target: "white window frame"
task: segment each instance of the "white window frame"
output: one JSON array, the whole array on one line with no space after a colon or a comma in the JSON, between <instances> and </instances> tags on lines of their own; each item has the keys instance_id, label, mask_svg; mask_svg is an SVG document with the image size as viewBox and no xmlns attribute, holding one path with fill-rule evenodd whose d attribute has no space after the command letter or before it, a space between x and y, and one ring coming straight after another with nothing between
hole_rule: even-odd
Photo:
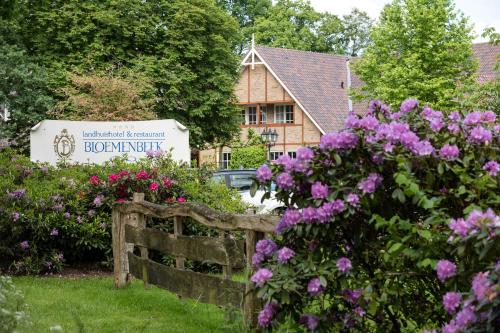
<instances>
[{"instance_id":1,"label":"white window frame","mask_svg":"<svg viewBox=\"0 0 500 333\"><path fill-rule=\"evenodd\" d=\"M294 122L294 105L292 104L275 104L274 109L274 119L275 123L286 124L293 124Z\"/></svg>"},{"instance_id":2,"label":"white window frame","mask_svg":"<svg viewBox=\"0 0 500 333\"><path fill-rule=\"evenodd\" d=\"M224 169L228 169L229 167L230 162L231 158L231 152L224 152L222 153L221 168Z\"/></svg>"},{"instance_id":3,"label":"white window frame","mask_svg":"<svg viewBox=\"0 0 500 333\"><path fill-rule=\"evenodd\" d=\"M260 124L267 124L267 113L268 107L266 106L260 106Z\"/></svg>"},{"instance_id":4,"label":"white window frame","mask_svg":"<svg viewBox=\"0 0 500 333\"><path fill-rule=\"evenodd\" d=\"M297 155L296 151L288 151L287 153L289 157L294 158L296 158L296 153Z\"/></svg>"},{"instance_id":5,"label":"white window frame","mask_svg":"<svg viewBox=\"0 0 500 333\"><path fill-rule=\"evenodd\" d=\"M256 125L257 123L257 107L255 106L250 106L246 108L246 116L247 114L246 121L246 125ZM251 120L251 114L253 119L254 117L254 120ZM252 115L251 113L252 110Z\"/></svg>"}]
</instances>

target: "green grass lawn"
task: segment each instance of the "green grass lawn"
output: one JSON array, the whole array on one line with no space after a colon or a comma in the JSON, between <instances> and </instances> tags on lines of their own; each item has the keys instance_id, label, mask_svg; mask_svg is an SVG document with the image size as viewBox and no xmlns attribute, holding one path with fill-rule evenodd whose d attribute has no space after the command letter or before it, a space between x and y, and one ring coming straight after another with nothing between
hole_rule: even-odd
<instances>
[{"instance_id":1,"label":"green grass lawn","mask_svg":"<svg viewBox=\"0 0 500 333\"><path fill-rule=\"evenodd\" d=\"M177 296L159 288L153 287L149 290L145 290L141 281L135 280L130 286L120 290L114 289L112 277L86 278L74 279L51 277L18 277L13 279L15 284L24 294L33 326L28 332L51 332L50 326L60 325L65 333L80 332L92 333L121 332L184 332L190 333L223 332L241 332L241 317L233 318L229 323L225 318L226 311L215 306L200 303L190 300L179 300Z\"/></svg>"}]
</instances>

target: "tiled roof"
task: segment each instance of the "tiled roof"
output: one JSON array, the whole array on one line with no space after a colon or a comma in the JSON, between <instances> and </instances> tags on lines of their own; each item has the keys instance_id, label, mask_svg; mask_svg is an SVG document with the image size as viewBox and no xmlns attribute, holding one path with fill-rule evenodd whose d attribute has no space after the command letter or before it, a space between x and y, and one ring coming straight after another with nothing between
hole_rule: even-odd
<instances>
[{"instance_id":1,"label":"tiled roof","mask_svg":"<svg viewBox=\"0 0 500 333\"><path fill-rule=\"evenodd\" d=\"M257 52L300 104L322 130L326 133L343 128L344 121L349 111L349 103L347 81L347 57L338 55L262 46L255 46ZM483 82L493 79L496 75L494 69L497 60L497 56L500 52L500 46L493 46L487 43L473 44L473 51L479 62L478 81ZM367 103L354 103L353 111L359 114L366 113ZM362 87L363 83L351 70L351 83L353 88Z\"/></svg>"},{"instance_id":2,"label":"tiled roof","mask_svg":"<svg viewBox=\"0 0 500 333\"><path fill-rule=\"evenodd\" d=\"M289 90L292 95L306 110L313 119L321 128L326 133L343 128L345 118L349 112L347 78L347 57L328 54L269 47L257 46L256 50L270 68Z\"/></svg>"},{"instance_id":3,"label":"tiled roof","mask_svg":"<svg viewBox=\"0 0 500 333\"><path fill-rule=\"evenodd\" d=\"M492 45L488 43L479 43L472 46L474 54L477 59L479 63L478 74L478 81L482 83L494 79L496 74L494 69L497 61L497 57L499 56L500 52L500 45Z\"/></svg>"}]
</instances>

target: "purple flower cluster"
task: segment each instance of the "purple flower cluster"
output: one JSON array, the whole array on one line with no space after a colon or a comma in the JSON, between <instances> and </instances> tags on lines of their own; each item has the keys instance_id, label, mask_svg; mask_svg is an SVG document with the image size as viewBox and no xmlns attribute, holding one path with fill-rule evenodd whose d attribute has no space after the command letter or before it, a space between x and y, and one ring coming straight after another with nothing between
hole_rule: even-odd
<instances>
[{"instance_id":1,"label":"purple flower cluster","mask_svg":"<svg viewBox=\"0 0 500 333\"><path fill-rule=\"evenodd\" d=\"M345 274L349 272L352 268L352 265L351 260L345 257L342 257L337 260L336 265L337 268L340 272Z\"/></svg>"},{"instance_id":2,"label":"purple flower cluster","mask_svg":"<svg viewBox=\"0 0 500 333\"><path fill-rule=\"evenodd\" d=\"M102 206L104 198L104 196L102 195L98 195L93 201L93 203L95 207L99 207Z\"/></svg>"},{"instance_id":3,"label":"purple flower cluster","mask_svg":"<svg viewBox=\"0 0 500 333\"><path fill-rule=\"evenodd\" d=\"M439 260L437 264L436 268L438 279L442 282L456 275L457 268L455 264L453 262L446 260Z\"/></svg>"},{"instance_id":4,"label":"purple flower cluster","mask_svg":"<svg viewBox=\"0 0 500 333\"><path fill-rule=\"evenodd\" d=\"M314 153L313 150L307 147L302 147L297 149L296 158L298 160L306 162L310 162L314 157Z\"/></svg>"},{"instance_id":5,"label":"purple flower cluster","mask_svg":"<svg viewBox=\"0 0 500 333\"><path fill-rule=\"evenodd\" d=\"M59 230L57 228L53 228L50 234L52 236L58 236L59 234Z\"/></svg>"},{"instance_id":6,"label":"purple flower cluster","mask_svg":"<svg viewBox=\"0 0 500 333\"><path fill-rule=\"evenodd\" d=\"M443 297L443 306L446 311L451 314L455 313L458 308L459 307L461 302L462 296L460 293L454 292L447 292Z\"/></svg>"},{"instance_id":7,"label":"purple flower cluster","mask_svg":"<svg viewBox=\"0 0 500 333\"><path fill-rule=\"evenodd\" d=\"M269 280L273 277L273 275L272 271L266 268L261 268L258 270L252 275L251 280L253 282L258 286L256 287L262 287L265 282Z\"/></svg>"},{"instance_id":8,"label":"purple flower cluster","mask_svg":"<svg viewBox=\"0 0 500 333\"><path fill-rule=\"evenodd\" d=\"M256 174L257 179L260 183L264 183L272 179L272 172L270 168L265 164L263 165L257 169Z\"/></svg>"},{"instance_id":9,"label":"purple flower cluster","mask_svg":"<svg viewBox=\"0 0 500 333\"><path fill-rule=\"evenodd\" d=\"M11 215L12 221L15 222L19 220L20 218L20 213L18 212L13 212Z\"/></svg>"},{"instance_id":10,"label":"purple flower cluster","mask_svg":"<svg viewBox=\"0 0 500 333\"><path fill-rule=\"evenodd\" d=\"M491 229L500 228L500 216L496 215L491 208L483 212L476 210L472 211L469 215L467 219L460 218L456 219L451 219L449 226L453 233L463 238L476 233L484 227Z\"/></svg>"},{"instance_id":11,"label":"purple flower cluster","mask_svg":"<svg viewBox=\"0 0 500 333\"><path fill-rule=\"evenodd\" d=\"M24 250L28 249L29 247L29 243L26 239L25 241L20 242L20 247Z\"/></svg>"},{"instance_id":12,"label":"purple flower cluster","mask_svg":"<svg viewBox=\"0 0 500 333\"><path fill-rule=\"evenodd\" d=\"M421 114L424 119L428 121L431 129L435 132L439 132L444 126L443 118L444 118L442 112L433 110L429 107L425 106Z\"/></svg>"},{"instance_id":13,"label":"purple flower cluster","mask_svg":"<svg viewBox=\"0 0 500 333\"><path fill-rule=\"evenodd\" d=\"M278 262L282 264L286 263L292 258L295 256L295 252L291 249L287 247L282 247L277 253L277 258Z\"/></svg>"},{"instance_id":14,"label":"purple flower cluster","mask_svg":"<svg viewBox=\"0 0 500 333\"><path fill-rule=\"evenodd\" d=\"M500 165L498 162L494 161L488 161L483 167L482 169L488 172L489 175L495 177L500 171Z\"/></svg>"},{"instance_id":15,"label":"purple flower cluster","mask_svg":"<svg viewBox=\"0 0 500 333\"><path fill-rule=\"evenodd\" d=\"M472 290L475 296L478 301L482 301L487 298L491 295L495 293L495 289L493 283L489 278L489 272L479 272L473 277L472 284Z\"/></svg>"},{"instance_id":16,"label":"purple flower cluster","mask_svg":"<svg viewBox=\"0 0 500 333\"><path fill-rule=\"evenodd\" d=\"M415 99L411 99L411 98L402 102L402 103L400 106L400 112L404 114L404 113L408 113L414 110L418 107L418 101Z\"/></svg>"},{"instance_id":17,"label":"purple flower cluster","mask_svg":"<svg viewBox=\"0 0 500 333\"><path fill-rule=\"evenodd\" d=\"M352 206L354 207L358 207L359 205L360 199L358 195L354 193L349 193L351 194L348 194L346 201L348 203Z\"/></svg>"},{"instance_id":18,"label":"purple flower cluster","mask_svg":"<svg viewBox=\"0 0 500 333\"><path fill-rule=\"evenodd\" d=\"M8 197L11 199L18 200L23 198L26 194L26 190L24 189L18 189L16 190L8 193Z\"/></svg>"},{"instance_id":19,"label":"purple flower cluster","mask_svg":"<svg viewBox=\"0 0 500 333\"><path fill-rule=\"evenodd\" d=\"M310 331L314 331L318 326L319 324L320 318L314 315L309 314L305 314L301 316L299 320L299 323L307 327Z\"/></svg>"},{"instance_id":20,"label":"purple flower cluster","mask_svg":"<svg viewBox=\"0 0 500 333\"><path fill-rule=\"evenodd\" d=\"M269 326L278 308L278 306L277 302L273 301L264 305L263 309L259 312L258 318L258 322L259 326L264 327L265 327Z\"/></svg>"},{"instance_id":21,"label":"purple flower cluster","mask_svg":"<svg viewBox=\"0 0 500 333\"><path fill-rule=\"evenodd\" d=\"M264 240L259 240L256 245L256 253L260 253L266 257L268 257L272 256L277 249L277 245L276 244L273 240L269 239L262 239Z\"/></svg>"},{"instance_id":22,"label":"purple flower cluster","mask_svg":"<svg viewBox=\"0 0 500 333\"><path fill-rule=\"evenodd\" d=\"M369 114L364 117L360 118L354 114L351 113L346 119L345 123L345 127L349 129L362 129L366 131L374 131L378 128L380 124L377 118Z\"/></svg>"},{"instance_id":23,"label":"purple flower cluster","mask_svg":"<svg viewBox=\"0 0 500 333\"><path fill-rule=\"evenodd\" d=\"M321 137L320 142L320 149L324 151L341 150L353 149L358 145L359 138L356 134L348 131L344 131L342 132L335 132L329 133Z\"/></svg>"},{"instance_id":24,"label":"purple flower cluster","mask_svg":"<svg viewBox=\"0 0 500 333\"><path fill-rule=\"evenodd\" d=\"M292 176L289 173L285 172L281 172L276 178L276 183L278 187L284 190L289 190L294 188L294 180Z\"/></svg>"},{"instance_id":25,"label":"purple flower cluster","mask_svg":"<svg viewBox=\"0 0 500 333\"><path fill-rule=\"evenodd\" d=\"M458 158L460 152L458 147L456 145L452 145L446 144L441 149L439 153L442 158L448 161L451 161L456 159L457 158Z\"/></svg>"},{"instance_id":26,"label":"purple flower cluster","mask_svg":"<svg viewBox=\"0 0 500 333\"><path fill-rule=\"evenodd\" d=\"M357 304L357 303L359 299L362 295L362 289L357 289L353 290L349 289L345 289L342 291L342 295L344 299L348 302L352 304Z\"/></svg>"},{"instance_id":27,"label":"purple flower cluster","mask_svg":"<svg viewBox=\"0 0 500 333\"><path fill-rule=\"evenodd\" d=\"M316 182L312 185L311 190L312 198L315 199L325 199L327 198L329 194L329 190L328 186L323 184L320 182Z\"/></svg>"},{"instance_id":28,"label":"purple flower cluster","mask_svg":"<svg viewBox=\"0 0 500 333\"><path fill-rule=\"evenodd\" d=\"M286 210L275 230L277 234L282 234L286 230L301 222L308 224L313 224L317 223L321 224L326 223L335 215L339 214L345 210L345 204L341 199L337 199L326 203L319 207L306 207L301 210L292 209L290 208Z\"/></svg>"},{"instance_id":29,"label":"purple flower cluster","mask_svg":"<svg viewBox=\"0 0 500 333\"><path fill-rule=\"evenodd\" d=\"M308 282L307 290L308 292L311 296L317 296L321 295L324 291L324 287L323 287L319 278L317 277L312 279Z\"/></svg>"},{"instance_id":30,"label":"purple flower cluster","mask_svg":"<svg viewBox=\"0 0 500 333\"><path fill-rule=\"evenodd\" d=\"M418 156L426 156L431 154L434 150L429 141L420 139L413 131L411 131L408 124L394 121L388 124L382 124L378 127L374 137L367 139L367 143L381 141L385 141L385 144L391 144L389 145L384 145L384 150L387 152L391 152L394 144L400 143L414 154Z\"/></svg>"},{"instance_id":31,"label":"purple flower cluster","mask_svg":"<svg viewBox=\"0 0 500 333\"><path fill-rule=\"evenodd\" d=\"M357 186L359 190L360 190L365 194L370 193L374 193L377 187L382 183L383 179L383 178L380 174L376 173L371 173L367 178L359 182L358 186Z\"/></svg>"},{"instance_id":32,"label":"purple flower cluster","mask_svg":"<svg viewBox=\"0 0 500 333\"><path fill-rule=\"evenodd\" d=\"M496 120L496 116L494 112L490 111L482 112L478 111L477 111L467 114L464 120L464 124L468 126L472 126L482 124L494 123Z\"/></svg>"},{"instance_id":33,"label":"purple flower cluster","mask_svg":"<svg viewBox=\"0 0 500 333\"><path fill-rule=\"evenodd\" d=\"M476 144L485 144L490 143L492 139L492 135L491 131L487 129L482 126L477 126L473 128L472 128L469 133L468 138L469 141Z\"/></svg>"}]
</instances>

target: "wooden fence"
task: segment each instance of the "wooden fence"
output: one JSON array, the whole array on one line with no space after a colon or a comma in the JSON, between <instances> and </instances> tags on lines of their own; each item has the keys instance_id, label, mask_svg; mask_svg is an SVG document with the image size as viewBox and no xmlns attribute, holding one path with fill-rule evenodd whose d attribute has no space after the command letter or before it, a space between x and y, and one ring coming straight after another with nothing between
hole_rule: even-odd
<instances>
[{"instance_id":1,"label":"wooden fence","mask_svg":"<svg viewBox=\"0 0 500 333\"><path fill-rule=\"evenodd\" d=\"M215 305L239 307L243 310L245 325L254 326L256 318L257 302L252 283L248 281L244 283L231 281L233 267L246 267L249 273L252 269L251 262L257 240L265 233L272 232L279 220L278 216L221 214L204 206L191 203L186 203L169 206L163 206L144 201L144 193L135 193L132 202L117 203L112 212L113 226L112 230L114 265L114 286L120 288L129 283L132 276L142 279L147 289L150 283L164 288L185 298L190 298ZM221 230L218 238L195 236L182 236L182 229L184 217L189 217L206 226ZM193 272L184 268L184 259L215 263L223 266L223 277ZM174 233L170 234L156 229L146 228L146 216L164 219L174 218ZM154 250L175 256L176 268L166 266L149 259L148 249ZM226 231L245 231L245 241L239 241L226 237ZM134 254L134 247L140 248L140 256Z\"/></svg>"}]
</instances>

